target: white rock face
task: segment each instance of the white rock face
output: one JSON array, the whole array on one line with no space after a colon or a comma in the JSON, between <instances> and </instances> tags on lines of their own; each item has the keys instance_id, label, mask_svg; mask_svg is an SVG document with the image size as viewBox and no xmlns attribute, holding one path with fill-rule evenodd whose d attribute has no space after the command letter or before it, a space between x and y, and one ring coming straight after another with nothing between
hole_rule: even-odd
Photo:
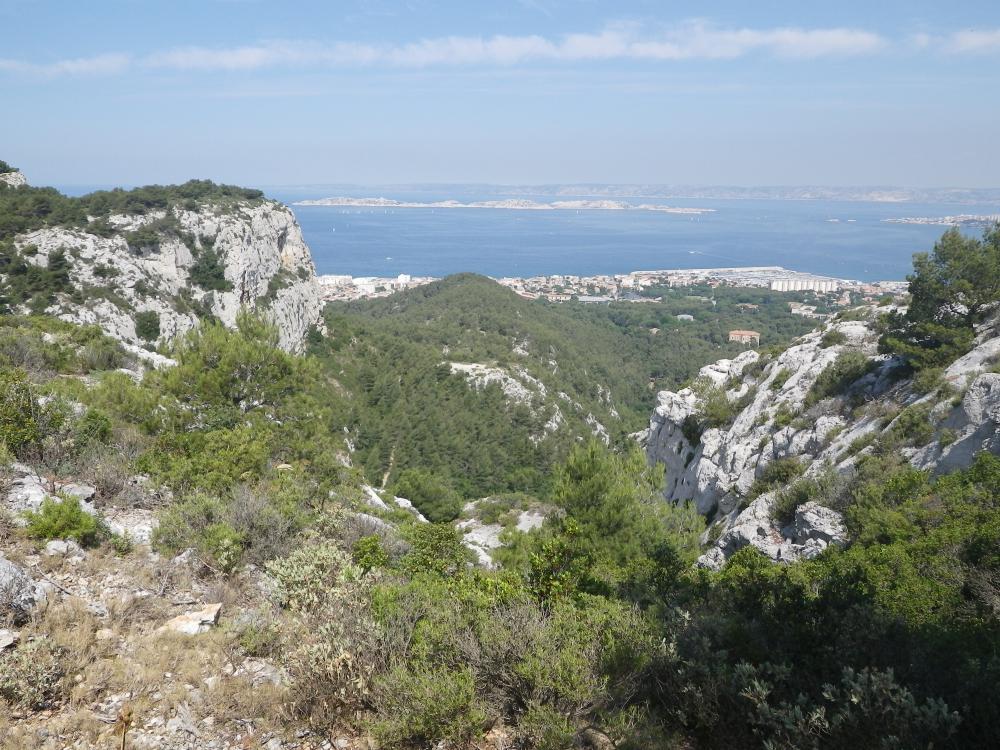
<instances>
[{"instance_id":1,"label":"white rock face","mask_svg":"<svg viewBox=\"0 0 1000 750\"><path fill-rule=\"evenodd\" d=\"M756 351L747 351L732 360L722 360L701 370L698 374L718 386L727 386L730 402L752 393L750 402L726 429L705 429L698 444L693 446L684 435L685 420L699 411L699 396L689 387L678 392L662 391L645 438L647 455L651 461L665 464L667 477L666 498L673 501L693 500L699 512L707 515L731 512L770 461L788 456L805 456L808 460L823 452L828 434L845 426L838 416L820 416L801 428L775 426L775 416L800 413L806 395L818 376L847 346L875 355L877 338L865 323L851 321L832 325L847 336L847 344L822 348L820 342L822 331L813 332L789 348L754 377L743 377L745 370L760 358Z\"/></svg>"},{"instance_id":2,"label":"white rock face","mask_svg":"<svg viewBox=\"0 0 1000 750\"><path fill-rule=\"evenodd\" d=\"M992 326L985 326L978 336L976 348L945 369L945 381L957 389L968 387L958 406L942 391L923 396L912 391L909 381L896 378L898 362L877 356L877 333L864 321L835 322L806 336L763 367L749 367L758 360L757 352L749 351L732 360L722 360L701 370L700 376L718 387L726 387L729 400L750 399L729 426L706 430L694 446L684 435L685 420L699 412L699 395L691 389L661 392L648 430L642 435L649 461L666 465L666 500L674 502L692 500L700 512L713 518L724 532L699 562L704 566L718 569L732 553L747 545L755 546L772 559L784 561L813 557L831 544L842 544L847 538L840 515L826 508L803 506L793 525L779 530L770 517L774 494L765 492L741 512L737 509L754 482L775 459L795 458L806 466L806 476L814 476L830 467L840 474L852 471L856 456L855 441L893 427L883 416L903 406L927 404L936 436L928 445L904 453L914 466L939 473L967 467L979 451L1000 452L1000 374L985 372L1000 356L1000 337ZM836 401L822 402L804 410L804 400L817 377L847 349L860 351L873 360L872 371L848 389L866 407L855 413ZM846 343L822 348L821 335L831 328L842 332Z\"/></svg>"},{"instance_id":3,"label":"white rock face","mask_svg":"<svg viewBox=\"0 0 1000 750\"><path fill-rule=\"evenodd\" d=\"M28 574L17 565L0 555L0 617L4 618L9 617L16 622L20 622L27 617L36 604L45 597Z\"/></svg>"},{"instance_id":4,"label":"white rock face","mask_svg":"<svg viewBox=\"0 0 1000 750\"><path fill-rule=\"evenodd\" d=\"M168 621L158 629L160 633L168 631L189 635L196 635L206 632L212 628L218 621L222 606L220 602L206 605L200 609L179 615Z\"/></svg>"},{"instance_id":5,"label":"white rock face","mask_svg":"<svg viewBox=\"0 0 1000 750\"><path fill-rule=\"evenodd\" d=\"M234 325L241 306L260 311L277 326L281 347L292 352L300 349L310 327L318 323L323 303L311 256L292 211L273 201L239 203L225 209L205 204L197 212L174 207L172 214L183 232L193 238L196 254L214 248L231 291L207 291L192 284L191 270L197 260L191 249L178 237L168 232L160 235L158 248L130 248L124 236L107 238L78 229L55 227L42 229L19 236L15 242L20 249L33 245L38 250L28 261L45 267L54 252L65 249L71 281L87 298L82 304L63 297L48 312L71 322L98 325L113 337L138 349L143 343L136 331L135 315L140 312L157 313L162 340L171 340L192 328L200 320L195 307L203 307L229 327ZM137 217L113 216L108 222L126 234L165 217L162 212Z\"/></svg>"},{"instance_id":6,"label":"white rock face","mask_svg":"<svg viewBox=\"0 0 1000 750\"><path fill-rule=\"evenodd\" d=\"M494 568L491 552L502 546L500 537L504 529L500 524L483 524L476 519L468 519L455 524L456 528L463 534L462 542L476 554L479 564L488 569Z\"/></svg>"},{"instance_id":7,"label":"white rock face","mask_svg":"<svg viewBox=\"0 0 1000 750\"><path fill-rule=\"evenodd\" d=\"M14 188L20 187L27 184L27 180L23 174L19 171L0 173L0 182Z\"/></svg>"},{"instance_id":8,"label":"white rock face","mask_svg":"<svg viewBox=\"0 0 1000 750\"><path fill-rule=\"evenodd\" d=\"M544 383L530 374L524 367L515 365L509 370L479 363L448 362L451 373L462 375L473 388L480 390L495 384L501 389L508 404L526 406L536 413L541 409L548 417L543 429L543 434L531 437L536 443L544 438L545 434L557 431L565 424L565 417L558 404L548 400L548 391ZM584 407L564 392L558 392L557 397L571 409L580 413L592 434L606 444L610 443L610 436L606 427L589 411L583 417ZM603 400L610 406L610 392L602 386L597 386ZM612 406L609 410L613 417L618 415Z\"/></svg>"},{"instance_id":9,"label":"white rock face","mask_svg":"<svg viewBox=\"0 0 1000 750\"><path fill-rule=\"evenodd\" d=\"M845 546L848 540L846 525L840 513L811 501L797 508L794 523L789 527L779 532L771 517L776 493L766 493L752 502L746 510L738 516L735 522L719 539L717 543L698 559L698 565L713 570L721 569L729 557L746 546L753 546L773 561L787 563L816 557L830 545Z\"/></svg>"}]
</instances>

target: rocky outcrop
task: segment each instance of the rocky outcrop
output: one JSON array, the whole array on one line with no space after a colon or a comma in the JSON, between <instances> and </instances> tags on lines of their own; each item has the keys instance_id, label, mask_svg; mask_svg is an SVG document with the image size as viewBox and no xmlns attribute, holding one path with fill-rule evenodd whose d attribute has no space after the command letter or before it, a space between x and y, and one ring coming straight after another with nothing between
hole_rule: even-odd
<instances>
[{"instance_id":1,"label":"rocky outcrop","mask_svg":"<svg viewBox=\"0 0 1000 750\"><path fill-rule=\"evenodd\" d=\"M750 544L774 560L787 561L814 556L831 544L842 544L846 539L839 514L819 506L811 507L789 527L780 528L771 517L775 496L770 491L752 500L751 489L777 459L798 460L808 478L830 471L843 475L851 472L858 456L871 449L864 446L884 431L893 431L904 408L926 409L934 437L923 446L902 446L899 451L916 467L938 473L966 467L982 449L1000 453L1000 374L987 371L1000 359L1000 337L992 324L981 329L974 349L945 369L941 385L924 394L916 392L897 361L877 354L877 331L867 321L835 321L801 339L772 360L763 361L755 350L701 369L698 387L661 392L648 430L642 435L649 461L666 465L666 497L671 502L690 501L713 522L715 542L699 563L717 569L737 550ZM869 371L837 396L816 402L806 398L820 374L846 351L861 352L871 360ZM723 389L732 407L732 418L726 425L697 431L707 388ZM842 335L824 337L831 330Z\"/></svg>"},{"instance_id":2,"label":"rocky outcrop","mask_svg":"<svg viewBox=\"0 0 1000 750\"><path fill-rule=\"evenodd\" d=\"M184 613L169 620L159 628L159 632L173 632L188 635L196 635L206 632L217 624L222 607L222 603L210 603L197 610Z\"/></svg>"},{"instance_id":3,"label":"rocky outcrop","mask_svg":"<svg viewBox=\"0 0 1000 750\"><path fill-rule=\"evenodd\" d=\"M0 173L0 184L4 184L10 187L15 188L27 185L27 180L23 174L19 171L15 170L15 171Z\"/></svg>"},{"instance_id":4,"label":"rocky outcrop","mask_svg":"<svg viewBox=\"0 0 1000 750\"><path fill-rule=\"evenodd\" d=\"M555 395L558 400L550 398L549 391L544 382L530 374L523 366L515 365L509 369L478 363L447 362L451 373L463 376L474 389L481 390L494 385L500 388L508 404L527 406L533 413L544 415L546 419L541 434L531 436L536 443L548 434L556 431L566 424L566 419L559 402L580 416L592 435L606 444L610 443L610 436L606 427L595 416L562 390ZM610 391L598 384L602 402L606 402L611 416L617 419L618 413L611 404Z\"/></svg>"},{"instance_id":5,"label":"rocky outcrop","mask_svg":"<svg viewBox=\"0 0 1000 750\"><path fill-rule=\"evenodd\" d=\"M207 313L231 327L243 307L259 311L276 324L282 348L292 351L299 349L309 328L318 323L323 303L311 256L292 211L274 201L248 201L222 207L205 204L194 210L180 207L139 216L111 216L108 222L115 232L110 237L75 228L49 227L18 236L16 244L33 264L46 267L54 253L63 251L75 295L62 295L47 312L72 322L97 325L115 338L138 350L143 344L170 340L191 329ZM209 253L216 258L223 280L208 284L216 289L203 289L204 281L192 276L197 263ZM138 314L154 315L160 332L150 340L149 328L137 327ZM155 242L142 232L155 232Z\"/></svg>"},{"instance_id":6,"label":"rocky outcrop","mask_svg":"<svg viewBox=\"0 0 1000 750\"><path fill-rule=\"evenodd\" d=\"M738 515L734 522L708 551L698 559L698 565L713 570L721 569L728 558L744 547L753 546L773 561L787 563L815 557L830 545L845 546L848 540L846 525L840 513L810 501L796 509L794 523L783 529L776 528L773 516L775 493L766 493L752 502L746 510Z\"/></svg>"},{"instance_id":7,"label":"rocky outcrop","mask_svg":"<svg viewBox=\"0 0 1000 750\"><path fill-rule=\"evenodd\" d=\"M0 621L8 619L16 623L24 621L30 614L35 605L45 597L29 575L19 566L0 555Z\"/></svg>"},{"instance_id":8,"label":"rocky outcrop","mask_svg":"<svg viewBox=\"0 0 1000 750\"><path fill-rule=\"evenodd\" d=\"M789 456L814 458L824 450L829 435L844 428L844 420L836 415L820 415L797 426L784 423L789 415L801 415L806 396L819 374L847 348L854 348L874 356L878 339L865 323L853 321L831 325L846 336L845 344L823 347L821 330L811 333L760 368L758 351L748 351L731 360L723 360L701 369L699 378L717 388L723 388L731 402L746 401L727 427L705 429L696 443L691 442L690 420L697 418L702 400L695 388L661 392L645 438L648 459L665 465L667 478L666 498L673 501L692 500L701 514L710 515L730 513L749 490L755 479L772 460ZM878 384L874 380L866 385L870 390ZM757 365L754 374L743 375Z\"/></svg>"}]
</instances>

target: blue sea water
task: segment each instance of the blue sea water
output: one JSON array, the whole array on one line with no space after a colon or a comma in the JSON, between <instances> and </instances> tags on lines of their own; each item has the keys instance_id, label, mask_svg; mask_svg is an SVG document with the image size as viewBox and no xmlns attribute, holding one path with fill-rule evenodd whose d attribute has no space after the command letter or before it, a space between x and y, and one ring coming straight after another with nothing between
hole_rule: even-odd
<instances>
[{"instance_id":1,"label":"blue sea water","mask_svg":"<svg viewBox=\"0 0 1000 750\"><path fill-rule=\"evenodd\" d=\"M930 250L945 227L883 222L894 217L1000 213L999 205L888 203L808 200L665 199L622 199L626 201L716 209L711 213L695 216L646 211L571 210L539 211L484 209L392 209L292 206L320 273L360 276L442 276L467 270L492 276L582 275L624 273L636 270L761 265L779 265L794 270L851 279L878 280L903 279L910 270L913 253ZM402 191L389 188L267 188L267 195L290 204L302 199L334 196L382 197L419 203L453 199L464 202L508 197L470 188L460 192ZM72 195L87 192L93 187L69 186L63 189ZM547 202L552 196L517 196ZM978 235L981 229L963 230Z\"/></svg>"},{"instance_id":2,"label":"blue sea water","mask_svg":"<svg viewBox=\"0 0 1000 750\"><path fill-rule=\"evenodd\" d=\"M649 202L716 209L713 213L694 216L645 211L528 211L485 209L394 209L293 206L320 273L362 276L392 276L400 273L440 276L467 270L493 276L533 276L560 273L581 275L622 273L637 270L757 265L778 265L799 271L862 280L902 279L911 269L912 253L929 250L945 227L886 223L883 219L908 216L943 216L961 213L990 214L1000 211L997 206L947 205L789 200L659 200ZM501 197L369 192L363 196L351 192L350 197L382 197L423 202L452 198L463 201ZM286 202L327 196L315 193L269 191Z\"/></svg>"}]
</instances>

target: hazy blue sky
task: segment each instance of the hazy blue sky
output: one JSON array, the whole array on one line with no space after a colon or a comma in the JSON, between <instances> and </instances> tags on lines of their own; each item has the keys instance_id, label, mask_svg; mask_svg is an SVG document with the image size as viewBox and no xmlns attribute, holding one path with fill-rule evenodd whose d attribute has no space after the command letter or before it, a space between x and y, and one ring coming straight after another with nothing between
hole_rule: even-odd
<instances>
[{"instance_id":1,"label":"hazy blue sky","mask_svg":"<svg viewBox=\"0 0 1000 750\"><path fill-rule=\"evenodd\" d=\"M22 167L34 183L134 183L175 181L194 176L259 185L347 182L446 181L525 183L586 181L716 184L867 184L1000 186L1000 1L863 0L810 1L530 0L495 2L412 0L343 0L336 2L277 0L64 0L0 0L0 157Z\"/></svg>"}]
</instances>

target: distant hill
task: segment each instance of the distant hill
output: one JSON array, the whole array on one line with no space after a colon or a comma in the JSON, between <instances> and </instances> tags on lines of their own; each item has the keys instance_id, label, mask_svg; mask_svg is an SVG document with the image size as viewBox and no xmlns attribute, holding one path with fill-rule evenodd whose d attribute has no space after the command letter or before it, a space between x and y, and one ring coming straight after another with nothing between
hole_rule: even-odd
<instances>
[{"instance_id":1,"label":"distant hill","mask_svg":"<svg viewBox=\"0 0 1000 750\"><path fill-rule=\"evenodd\" d=\"M467 497L505 490L540 491L549 466L579 440L592 435L618 445L646 425L657 387L676 386L719 357L736 355L742 348L727 342L727 329L747 325L747 315L734 306L743 300L761 303L753 323L771 343L785 342L812 326L789 313L782 297L755 290L719 290L715 306L690 290L676 291L662 302L589 305L525 300L487 277L461 274L386 298L329 305L325 316L330 338L316 346L345 388L355 394L350 422L358 460L372 481L392 481L406 468L422 466L448 477ZM693 312L695 320L684 324L675 318L679 312Z\"/></svg>"}]
</instances>

